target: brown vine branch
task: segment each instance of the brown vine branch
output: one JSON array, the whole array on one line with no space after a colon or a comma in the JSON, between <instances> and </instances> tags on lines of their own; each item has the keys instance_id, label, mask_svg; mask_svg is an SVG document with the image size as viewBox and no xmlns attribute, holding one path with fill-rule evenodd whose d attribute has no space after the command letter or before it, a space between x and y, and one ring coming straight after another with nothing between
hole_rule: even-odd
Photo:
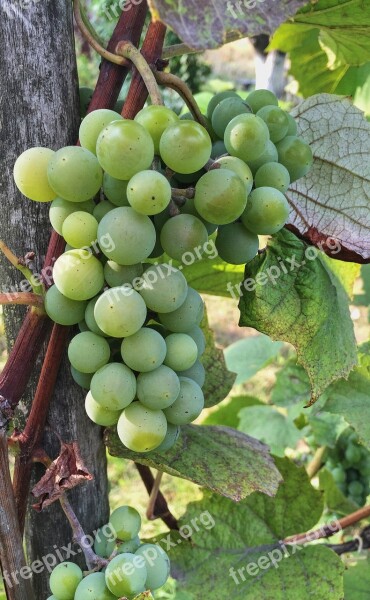
<instances>
[{"instance_id":1,"label":"brown vine branch","mask_svg":"<svg viewBox=\"0 0 370 600\"><path fill-rule=\"evenodd\" d=\"M121 56L123 56L128 59L134 64L145 84L150 96L152 103L156 105L163 105L163 99L157 83L149 64L139 50L129 41L121 41L116 48L116 53Z\"/></svg>"},{"instance_id":2,"label":"brown vine branch","mask_svg":"<svg viewBox=\"0 0 370 600\"><path fill-rule=\"evenodd\" d=\"M0 305L18 305L31 306L40 310L43 311L44 307L44 300L41 295L28 292L13 292L11 293L0 293Z\"/></svg>"},{"instance_id":3,"label":"brown vine branch","mask_svg":"<svg viewBox=\"0 0 370 600\"><path fill-rule=\"evenodd\" d=\"M370 526L367 526L352 540L339 544L327 544L325 545L331 549L339 555L341 555L350 552L356 552L368 549L370 548Z\"/></svg>"},{"instance_id":4,"label":"brown vine branch","mask_svg":"<svg viewBox=\"0 0 370 600\"><path fill-rule=\"evenodd\" d=\"M24 275L24 276L30 284L34 294L38 294L43 295L44 289L42 284L35 276L32 270L28 267L26 263L26 259L22 259L15 256L13 252L8 248L4 242L0 240L0 250L11 264Z\"/></svg>"},{"instance_id":5,"label":"brown vine branch","mask_svg":"<svg viewBox=\"0 0 370 600\"><path fill-rule=\"evenodd\" d=\"M179 526L176 518L172 514L164 497L159 489L158 492L155 504L153 508L153 518L159 518L168 526L170 530L178 530ZM135 465L141 477L149 496L151 494L154 487L155 481L151 471L148 467L135 462Z\"/></svg>"}]
</instances>

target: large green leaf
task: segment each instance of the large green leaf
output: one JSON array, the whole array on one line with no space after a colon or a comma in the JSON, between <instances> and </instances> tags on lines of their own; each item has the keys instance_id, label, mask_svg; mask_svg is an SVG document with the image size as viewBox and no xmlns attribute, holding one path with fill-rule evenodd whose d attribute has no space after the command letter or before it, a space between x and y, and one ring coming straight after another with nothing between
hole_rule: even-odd
<instances>
[{"instance_id":1,"label":"large green leaf","mask_svg":"<svg viewBox=\"0 0 370 600\"><path fill-rule=\"evenodd\" d=\"M356 564L348 567L344 574L344 600L368 600L370 585L370 558L365 555L359 555Z\"/></svg>"},{"instance_id":2,"label":"large green leaf","mask_svg":"<svg viewBox=\"0 0 370 600\"><path fill-rule=\"evenodd\" d=\"M217 599L248 600L337 600L343 599L342 578L343 566L340 559L330 550L320 545L305 548L296 546L279 549L279 541L290 535L310 529L316 524L321 515L323 507L321 494L310 485L306 472L287 460L278 459L277 464L285 479L275 498L270 500L257 492L236 506L225 499L206 493L202 501L190 504L180 524L187 525L207 513L214 523L213 528L199 528L192 536L192 543L180 543L171 552L172 573L178 580L178 588L190 594L191 600Z\"/></svg>"},{"instance_id":3,"label":"large green leaf","mask_svg":"<svg viewBox=\"0 0 370 600\"><path fill-rule=\"evenodd\" d=\"M304 366L310 378L313 402L334 381L342 377L346 377L357 363L356 343L349 311L347 294L337 278L317 252L313 259L305 244L288 231L284 230L269 241L266 252L256 257L246 268L244 291L239 306L241 312L240 325L253 327L275 339L289 342L296 347L299 362ZM285 269L281 268L284 260Z\"/></svg>"},{"instance_id":4,"label":"large green leaf","mask_svg":"<svg viewBox=\"0 0 370 600\"><path fill-rule=\"evenodd\" d=\"M251 336L237 341L226 348L224 352L227 366L229 370L237 374L236 383L238 384L247 381L262 369L268 365L276 358L283 346L282 342L273 342L267 335L261 335L257 336Z\"/></svg>"},{"instance_id":5,"label":"large green leaf","mask_svg":"<svg viewBox=\"0 0 370 600\"><path fill-rule=\"evenodd\" d=\"M319 489L324 492L324 501L327 509L340 515L345 515L354 512L358 509L357 505L347 498L344 495L337 486L331 473L325 467L319 471Z\"/></svg>"},{"instance_id":6,"label":"large green leaf","mask_svg":"<svg viewBox=\"0 0 370 600\"><path fill-rule=\"evenodd\" d=\"M195 289L200 293L230 298L235 289L237 290L240 283L243 277L244 265L228 265L217 256L213 258L208 257L196 262L190 266L185 266L182 270L187 280L189 285Z\"/></svg>"},{"instance_id":7,"label":"large green leaf","mask_svg":"<svg viewBox=\"0 0 370 600\"><path fill-rule=\"evenodd\" d=\"M239 501L257 490L272 496L276 493L281 477L266 446L236 430L226 427L217 427L189 425L182 427L180 438L172 449L163 454L154 452L147 454L140 454L130 451L123 446L114 430L106 430L106 443L110 453L114 456L129 459L165 472L177 477L189 480L235 501Z\"/></svg>"},{"instance_id":8,"label":"large green leaf","mask_svg":"<svg viewBox=\"0 0 370 600\"><path fill-rule=\"evenodd\" d=\"M209 48L214 48L223 44L227 33L239 33L240 37L257 35L262 33L269 34L288 18L294 15L297 10L306 3L306 0L282 0L278 3L272 0L241 2L218 0L171 0L149 0L149 5L154 19L159 19L174 30L181 39L192 48L201 50Z\"/></svg>"},{"instance_id":9,"label":"large green leaf","mask_svg":"<svg viewBox=\"0 0 370 600\"><path fill-rule=\"evenodd\" d=\"M239 418L239 414L242 408L264 404L259 399L251 396L237 396L230 399L227 403L223 403L214 411L209 414L203 422L204 425L224 425L238 430L240 420Z\"/></svg>"},{"instance_id":10,"label":"large green leaf","mask_svg":"<svg viewBox=\"0 0 370 600\"><path fill-rule=\"evenodd\" d=\"M348 424L341 415L337 415L321 410L316 413L312 413L308 414L308 420L312 429L312 433L315 439L315 442L320 446L327 446L331 448L334 448L338 439L341 434L348 426Z\"/></svg>"}]
</instances>

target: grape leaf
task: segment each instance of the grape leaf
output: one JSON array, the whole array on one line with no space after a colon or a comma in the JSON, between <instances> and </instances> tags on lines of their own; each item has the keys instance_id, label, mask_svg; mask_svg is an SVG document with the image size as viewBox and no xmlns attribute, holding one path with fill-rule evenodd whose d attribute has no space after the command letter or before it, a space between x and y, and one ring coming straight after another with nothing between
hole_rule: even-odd
<instances>
[{"instance_id":1,"label":"grape leaf","mask_svg":"<svg viewBox=\"0 0 370 600\"><path fill-rule=\"evenodd\" d=\"M327 253L336 258L354 262L370 262L370 126L359 109L353 106L349 100L325 94L314 96L303 102L293 110L292 114L297 120L300 135L310 144L314 155L314 164L307 176L292 184L286 194L291 207L291 212L289 222L291 229L314 245L318 245Z\"/></svg>"},{"instance_id":2,"label":"grape leaf","mask_svg":"<svg viewBox=\"0 0 370 600\"><path fill-rule=\"evenodd\" d=\"M208 257L194 263L193 265L185 266L182 270L190 286L197 290L199 293L230 298L230 290L238 287L243 277L244 265L231 265L226 263L217 256L213 258Z\"/></svg>"},{"instance_id":3,"label":"grape leaf","mask_svg":"<svg viewBox=\"0 0 370 600\"><path fill-rule=\"evenodd\" d=\"M324 492L324 501L328 510L343 516L356 511L358 507L355 503L348 499L344 495L337 486L331 473L326 468L319 470L319 489Z\"/></svg>"},{"instance_id":4,"label":"grape leaf","mask_svg":"<svg viewBox=\"0 0 370 600\"><path fill-rule=\"evenodd\" d=\"M370 587L370 558L365 556L360 555L356 564L348 567L344 574L344 596L345 600L367 600Z\"/></svg>"},{"instance_id":5,"label":"grape leaf","mask_svg":"<svg viewBox=\"0 0 370 600\"><path fill-rule=\"evenodd\" d=\"M240 34L240 37L247 36L254 36L262 33L269 34L288 18L294 15L299 8L305 4L307 0L282 0L277 3L273 0L243 2L218 0L204 0L200 2L196 0L149 0L149 6L154 20L160 20L172 29L186 44L195 49L200 50L217 47L225 43L226 34L231 32Z\"/></svg>"},{"instance_id":6,"label":"grape leaf","mask_svg":"<svg viewBox=\"0 0 370 600\"><path fill-rule=\"evenodd\" d=\"M251 396L236 396L226 403L224 403L214 411L210 413L202 423L205 425L223 425L237 429L239 425L239 414L242 408L245 408L250 406L261 405L262 403L259 399Z\"/></svg>"},{"instance_id":7,"label":"grape leaf","mask_svg":"<svg viewBox=\"0 0 370 600\"><path fill-rule=\"evenodd\" d=\"M308 414L308 420L312 429L312 433L318 446L327 446L331 448L334 448L338 439L341 434L348 426L348 424L341 415L335 415L325 411L320 410L315 414Z\"/></svg>"},{"instance_id":8,"label":"grape leaf","mask_svg":"<svg viewBox=\"0 0 370 600\"><path fill-rule=\"evenodd\" d=\"M239 304L241 315L239 325L253 327L275 339L289 342L296 347L299 362L303 365L310 379L312 392L311 397L313 403L333 381L342 377L346 377L357 363L356 344L348 304L348 297L343 287L317 251L312 255L313 248L308 247L288 231L283 230L269 241L266 252L258 256L246 266L246 276L243 294Z\"/></svg>"},{"instance_id":9,"label":"grape leaf","mask_svg":"<svg viewBox=\"0 0 370 600\"><path fill-rule=\"evenodd\" d=\"M300 403L307 404L310 399L310 381L308 376L303 367L296 363L296 360L290 360L285 365L277 374L275 386L272 391L271 399L271 403L283 407L291 407Z\"/></svg>"},{"instance_id":10,"label":"grape leaf","mask_svg":"<svg viewBox=\"0 0 370 600\"><path fill-rule=\"evenodd\" d=\"M111 430L106 430L106 445L113 456L129 459L175 476L192 481L235 501L239 501L256 490L272 496L276 493L281 477L265 445L233 429L225 427L217 427L188 425L181 428L181 435L173 448L165 453L137 454L125 448L120 441L115 431Z\"/></svg>"},{"instance_id":11,"label":"grape leaf","mask_svg":"<svg viewBox=\"0 0 370 600\"><path fill-rule=\"evenodd\" d=\"M339 600L343 598L342 578L343 566L339 557L332 551L320 545L308 547L286 546L285 555L278 542L290 535L310 529L316 524L322 513L323 505L321 494L311 486L306 472L286 459L276 459L284 480L274 499L270 499L257 492L235 506L230 501L207 492L201 501L190 504L179 525L192 523L202 513L207 512L213 519L215 527L206 530L202 528L192 534L192 543L177 544L170 553L173 574L178 581L178 588L190 594L191 600L202 600L206 598L231 598L235 600Z\"/></svg>"},{"instance_id":12,"label":"grape leaf","mask_svg":"<svg viewBox=\"0 0 370 600\"><path fill-rule=\"evenodd\" d=\"M229 370L237 373L236 383L239 384L248 380L252 377L259 371L267 366L276 358L283 346L282 342L273 342L267 335L259 335L257 336L251 336L237 341L226 348L224 352L227 366Z\"/></svg>"}]
</instances>

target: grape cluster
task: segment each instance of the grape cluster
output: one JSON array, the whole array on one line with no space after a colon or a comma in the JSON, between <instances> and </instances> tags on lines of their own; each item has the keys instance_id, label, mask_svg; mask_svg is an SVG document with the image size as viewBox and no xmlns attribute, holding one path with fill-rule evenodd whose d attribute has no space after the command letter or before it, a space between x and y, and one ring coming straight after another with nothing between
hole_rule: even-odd
<instances>
[{"instance_id":1,"label":"grape cluster","mask_svg":"<svg viewBox=\"0 0 370 600\"><path fill-rule=\"evenodd\" d=\"M335 449L330 449L325 466L331 473L336 483L345 496L361 507L365 504L367 496L370 492L369 482L370 474L370 453L365 447L360 445L357 434L353 429L349 427L343 432L339 438Z\"/></svg>"},{"instance_id":2,"label":"grape cluster","mask_svg":"<svg viewBox=\"0 0 370 600\"><path fill-rule=\"evenodd\" d=\"M53 271L54 284L46 293L45 310L56 323L69 326L79 324L80 332L70 342L68 353L75 381L88 391L85 404L90 419L101 426L117 425L118 435L125 446L135 452L165 451L173 446L179 434L179 427L195 420L204 408L203 386L205 374L200 358L205 348L204 336L199 326L205 310L201 296L189 286L182 272L184 257L190 254L194 261L202 257L216 229L216 248L221 258L232 264L244 264L255 256L259 248L258 234L274 234L286 223L289 210L284 194L290 182L306 174L312 163L311 148L296 135L296 126L292 117L278 107L278 101L270 91L263 90L250 93L245 103L235 92L218 93L209 103L207 118L213 139L203 126L189 118L181 119L167 107L151 105L141 110L133 120L124 119L114 111L103 109L88 114L82 121L79 134L81 147L64 147L56 151L38 147L27 150L17 159L14 168L15 182L22 193L30 199L51 203L49 214L53 229L66 240L66 251L56 260ZM183 262L173 267L172 260Z\"/></svg>"},{"instance_id":3,"label":"grape cluster","mask_svg":"<svg viewBox=\"0 0 370 600\"><path fill-rule=\"evenodd\" d=\"M162 587L166 582L170 573L170 562L167 554L160 546L153 544L141 544L138 534L141 526L141 519L139 514L134 508L127 506L121 506L112 513L108 524L99 529L95 534L94 550L97 555L106 559L110 559L108 564L102 572L91 573L85 577L78 565L71 562L64 562L55 567L50 576L50 588L53 595L47 600L113 600L124 597L130 599L147 590L153 591Z\"/></svg>"}]
</instances>

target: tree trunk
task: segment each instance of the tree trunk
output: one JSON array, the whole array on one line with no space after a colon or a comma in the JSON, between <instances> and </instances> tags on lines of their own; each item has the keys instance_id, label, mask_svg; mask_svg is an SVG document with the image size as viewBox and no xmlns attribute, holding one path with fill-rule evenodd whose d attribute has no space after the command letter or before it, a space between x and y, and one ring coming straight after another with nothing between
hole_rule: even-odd
<instances>
[{"instance_id":1,"label":"tree trunk","mask_svg":"<svg viewBox=\"0 0 370 600\"><path fill-rule=\"evenodd\" d=\"M40 0L1 0L0 43L0 130L1 144L0 167L0 199L1 207L0 236L16 255L23 256L29 251L36 251L36 269L41 269L51 229L48 218L49 205L33 202L22 197L15 188L12 177L12 169L17 156L30 146L46 146L54 149L76 143L79 121L77 75L74 50L72 13L72 3L64 1L45 2ZM84 395L71 380L68 363L65 359L59 376L49 415L49 424L65 441L78 440L83 460L94 477L94 481L71 492L69 498L86 532L90 533L109 519L105 452L100 428L93 425L85 413L83 403ZM56 550L71 543L71 530L57 502L39 515L30 508L26 532L29 563L48 554L54 554L58 562ZM25 311L17 308L5 310L6 331L9 347L13 343ZM16 271L0 258L1 292L18 285L21 279ZM48 596L48 572L34 574L33 584L36 598L42 600ZM55 458L60 447L55 434L47 434L46 451ZM35 376L24 399L26 406L31 402L37 381ZM36 478L42 474L42 469L37 469Z\"/></svg>"}]
</instances>

